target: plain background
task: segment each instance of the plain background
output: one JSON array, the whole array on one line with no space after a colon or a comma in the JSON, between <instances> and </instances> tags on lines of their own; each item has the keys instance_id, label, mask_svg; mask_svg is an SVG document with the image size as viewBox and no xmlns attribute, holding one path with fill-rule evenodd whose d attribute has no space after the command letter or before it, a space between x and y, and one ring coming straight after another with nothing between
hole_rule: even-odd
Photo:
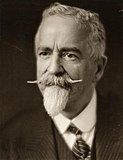
<instances>
[{"instance_id":1,"label":"plain background","mask_svg":"<svg viewBox=\"0 0 123 160\"><path fill-rule=\"evenodd\" d=\"M41 20L41 14L43 9L54 1L48 0L2 0L0 3L0 67L0 118L0 125L3 126L6 122L8 123L13 120L15 116L31 109L35 109L36 107L40 107L42 100L39 90L35 84L27 84L27 80L36 80L36 64L34 53L34 36L36 32L38 26ZM123 7L121 1L105 0L100 1L92 0L61 0L60 3L71 5L82 8L94 11L99 13L102 21L105 27L107 34L107 45L106 54L108 57L108 62L105 73L102 79L98 85L98 89L102 94L107 95L114 93L118 99L123 99L123 61L122 43L123 37L123 12L121 11Z\"/></svg>"}]
</instances>

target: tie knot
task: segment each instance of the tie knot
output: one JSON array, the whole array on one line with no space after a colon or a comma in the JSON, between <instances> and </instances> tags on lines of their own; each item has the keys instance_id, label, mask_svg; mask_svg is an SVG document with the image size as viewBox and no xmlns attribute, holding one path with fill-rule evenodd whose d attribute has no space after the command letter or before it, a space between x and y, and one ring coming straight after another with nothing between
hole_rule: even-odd
<instances>
[{"instance_id":1,"label":"tie knot","mask_svg":"<svg viewBox=\"0 0 123 160\"><path fill-rule=\"evenodd\" d=\"M90 148L89 147L86 143L82 138L82 136L81 138L82 132L73 124L72 124L68 127L68 131L74 134L75 136L76 134L76 140L73 146L72 151L74 153L75 157L79 159L80 160L86 160L84 159L89 160L92 158L90 158L91 156Z\"/></svg>"},{"instance_id":2,"label":"tie knot","mask_svg":"<svg viewBox=\"0 0 123 160\"><path fill-rule=\"evenodd\" d=\"M76 135L81 135L83 133L73 124L72 124L68 127L68 131Z\"/></svg>"}]
</instances>

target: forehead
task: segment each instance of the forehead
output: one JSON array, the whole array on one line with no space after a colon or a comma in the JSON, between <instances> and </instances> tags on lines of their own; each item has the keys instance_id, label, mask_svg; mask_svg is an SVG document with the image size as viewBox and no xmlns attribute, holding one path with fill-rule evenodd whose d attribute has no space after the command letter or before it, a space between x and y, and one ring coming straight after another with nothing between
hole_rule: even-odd
<instances>
[{"instance_id":1,"label":"forehead","mask_svg":"<svg viewBox=\"0 0 123 160\"><path fill-rule=\"evenodd\" d=\"M39 27L36 37L35 46L37 50L39 46L44 46L52 48L55 46L53 45L57 45L58 48L70 47L74 47L81 48L84 46L85 46L86 41L85 41L87 37L90 32L90 28L86 26L84 25L86 24L81 24L76 21L73 17L66 17L56 16L57 15L53 16L47 17L43 19L40 26Z\"/></svg>"},{"instance_id":2,"label":"forehead","mask_svg":"<svg viewBox=\"0 0 123 160\"><path fill-rule=\"evenodd\" d=\"M64 16L52 15L54 16L50 16L45 18L44 17L40 25L38 32L40 34L41 32L45 32L47 31L48 33L54 29L56 30L54 31L62 31L62 33L66 31L69 33L71 30L74 34L74 32L79 32L81 33L82 31L82 36L87 36L90 31L90 27L87 24L83 23L83 24L78 21L78 20L73 17L67 16L66 17Z\"/></svg>"}]
</instances>

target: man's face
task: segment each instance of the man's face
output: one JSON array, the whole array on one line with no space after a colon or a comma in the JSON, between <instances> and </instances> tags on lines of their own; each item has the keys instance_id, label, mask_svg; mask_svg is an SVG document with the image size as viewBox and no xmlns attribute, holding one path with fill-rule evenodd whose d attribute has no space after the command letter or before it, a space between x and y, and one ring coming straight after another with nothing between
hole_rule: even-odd
<instances>
[{"instance_id":1,"label":"man's face","mask_svg":"<svg viewBox=\"0 0 123 160\"><path fill-rule=\"evenodd\" d=\"M96 67L94 63L90 60L89 54L87 48L87 44L86 39L89 31L90 30L86 28L86 30L77 23L76 23L74 19L69 17L51 16L52 17L45 18L42 22L38 32L38 37L36 53L37 61L37 79L39 79L43 76L47 74L48 75L52 75L58 77L63 77L66 73L71 79L76 80L82 80L82 82L74 84L71 84L71 88L62 86L62 87L52 82L52 86L49 82L47 85L39 84L39 88L43 95L47 97L47 99L51 96L51 101L58 99L61 95L65 90L63 97L67 96L66 100L62 100L67 102L63 105L65 105L61 110L65 109L66 105L69 104L70 101L75 102L79 101L79 99L87 94L91 91L93 85L93 81L95 74ZM55 93L59 97L55 97L54 99ZM48 92L47 89L51 89ZM52 104L56 106L56 103ZM83 105L85 105L84 103L83 101Z\"/></svg>"}]
</instances>

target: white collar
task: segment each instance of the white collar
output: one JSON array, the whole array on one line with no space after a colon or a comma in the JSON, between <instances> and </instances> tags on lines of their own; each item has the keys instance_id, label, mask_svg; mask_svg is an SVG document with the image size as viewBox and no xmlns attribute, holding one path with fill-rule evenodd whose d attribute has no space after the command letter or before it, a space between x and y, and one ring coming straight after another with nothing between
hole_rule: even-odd
<instances>
[{"instance_id":1,"label":"white collar","mask_svg":"<svg viewBox=\"0 0 123 160\"><path fill-rule=\"evenodd\" d=\"M71 120L61 114L61 113L54 117L53 120L56 126L61 134L65 133L65 132L69 126L71 122L72 123L76 126L83 132L88 132L95 126L96 120L96 105L97 105L96 103L97 99L96 92L95 89L91 100L84 110L77 116Z\"/></svg>"}]
</instances>

